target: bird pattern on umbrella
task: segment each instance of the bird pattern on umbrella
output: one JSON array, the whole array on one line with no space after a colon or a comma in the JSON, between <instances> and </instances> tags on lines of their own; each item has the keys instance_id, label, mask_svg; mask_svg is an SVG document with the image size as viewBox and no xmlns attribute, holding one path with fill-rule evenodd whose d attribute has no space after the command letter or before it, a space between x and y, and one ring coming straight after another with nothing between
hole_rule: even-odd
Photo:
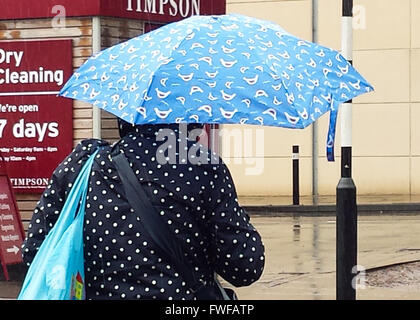
<instances>
[{"instance_id":1,"label":"bird pattern on umbrella","mask_svg":"<svg viewBox=\"0 0 420 320\"><path fill-rule=\"evenodd\" d=\"M326 112L331 111L328 145L334 144L335 122L339 104L372 90L366 80L336 51L298 38L288 33L276 24L241 15L233 14L220 16L196 16L171 24L102 51L83 64L61 90L60 95L89 102L131 123L137 124L194 122L226 124L230 123L275 126L290 128L305 128Z\"/></svg>"}]
</instances>

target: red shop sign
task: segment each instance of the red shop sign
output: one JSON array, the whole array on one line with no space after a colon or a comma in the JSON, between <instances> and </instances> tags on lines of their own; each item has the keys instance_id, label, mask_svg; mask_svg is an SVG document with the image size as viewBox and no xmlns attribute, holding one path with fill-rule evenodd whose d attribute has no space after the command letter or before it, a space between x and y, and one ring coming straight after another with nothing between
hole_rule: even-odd
<instances>
[{"instance_id":1,"label":"red shop sign","mask_svg":"<svg viewBox=\"0 0 420 320\"><path fill-rule=\"evenodd\" d=\"M5 164L0 156L0 258L6 280L9 280L9 278L6 266L10 264L14 264L22 262L21 246L25 235L20 216L16 203L11 185L6 172Z\"/></svg>"},{"instance_id":2,"label":"red shop sign","mask_svg":"<svg viewBox=\"0 0 420 320\"><path fill-rule=\"evenodd\" d=\"M174 22L193 15L225 14L226 0L63 0L59 1L55 0L39 0L35 1L31 0L0 0L0 5L2 9L0 12L0 19L16 19L39 18L47 18L52 17L58 19L69 17L92 16L103 16L136 19L157 22Z\"/></svg>"},{"instance_id":3,"label":"red shop sign","mask_svg":"<svg viewBox=\"0 0 420 320\"><path fill-rule=\"evenodd\" d=\"M71 40L44 40L42 41L0 41L0 151L8 165L9 177L16 192L23 193L42 192L46 186L51 175L56 166L67 156L73 147L72 101L57 97L57 93L72 73L72 45Z\"/></svg>"}]
</instances>

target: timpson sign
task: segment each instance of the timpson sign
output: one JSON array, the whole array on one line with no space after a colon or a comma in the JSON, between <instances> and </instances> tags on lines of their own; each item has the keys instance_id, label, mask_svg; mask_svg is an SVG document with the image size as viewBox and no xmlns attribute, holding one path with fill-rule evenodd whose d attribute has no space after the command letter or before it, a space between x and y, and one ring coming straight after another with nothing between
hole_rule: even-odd
<instances>
[{"instance_id":1,"label":"timpson sign","mask_svg":"<svg viewBox=\"0 0 420 320\"><path fill-rule=\"evenodd\" d=\"M9 280L8 272L6 266L9 264L14 264L22 262L21 246L25 235L20 215L8 176L7 169L2 157L0 155L0 259L6 279Z\"/></svg>"},{"instance_id":2,"label":"timpson sign","mask_svg":"<svg viewBox=\"0 0 420 320\"><path fill-rule=\"evenodd\" d=\"M66 17L101 16L108 17L128 18L154 22L159 22L164 23L176 21L194 15L224 14L226 7L226 0L88 0L39 0L35 1L31 0L0 0L0 6L2 9L0 13L0 20L15 19L42 18L57 17L55 16Z\"/></svg>"},{"instance_id":3,"label":"timpson sign","mask_svg":"<svg viewBox=\"0 0 420 320\"><path fill-rule=\"evenodd\" d=\"M156 14L163 15L168 15L174 17L178 15L178 14L185 18L194 15L200 15L201 11L201 0L126 0L126 10L130 12L132 11Z\"/></svg>"}]
</instances>

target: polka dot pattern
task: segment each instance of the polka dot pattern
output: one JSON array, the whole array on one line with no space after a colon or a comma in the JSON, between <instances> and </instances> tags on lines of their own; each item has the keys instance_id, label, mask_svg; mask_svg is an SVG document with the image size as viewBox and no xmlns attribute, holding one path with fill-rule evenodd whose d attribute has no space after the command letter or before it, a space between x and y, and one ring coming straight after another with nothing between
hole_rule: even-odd
<instances>
[{"instance_id":1,"label":"polka dot pattern","mask_svg":"<svg viewBox=\"0 0 420 320\"><path fill-rule=\"evenodd\" d=\"M29 265L46 235L54 225L72 184L85 161L98 146L102 147L94 162L88 192L84 226L86 293L87 299L196 299L170 259L166 257L154 243L147 230L128 203L122 185L110 156L111 147L105 141L90 139L82 141L54 172L48 185L34 211L22 250L25 263ZM120 140L120 148L129 160L136 175L143 185L162 220L185 249L185 255L194 267L196 277L212 283L213 271L235 286L246 286L258 280L264 268L264 247L260 236L250 222L250 218L238 203L234 183L227 167L218 157L197 143L185 141L187 148L205 152L209 162L192 164L181 157L181 152L176 152L177 162L159 163L156 157L163 142L157 142L156 131L137 129Z\"/></svg>"}]
</instances>

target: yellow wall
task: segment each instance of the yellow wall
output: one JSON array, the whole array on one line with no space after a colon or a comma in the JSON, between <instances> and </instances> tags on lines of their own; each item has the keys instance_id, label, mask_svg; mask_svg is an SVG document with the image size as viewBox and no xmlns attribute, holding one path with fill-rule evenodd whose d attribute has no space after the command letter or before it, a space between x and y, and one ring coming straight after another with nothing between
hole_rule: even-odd
<instances>
[{"instance_id":1,"label":"yellow wall","mask_svg":"<svg viewBox=\"0 0 420 320\"><path fill-rule=\"evenodd\" d=\"M353 60L355 66L375 88L375 92L354 99L353 112L353 175L359 194L420 194L420 96L420 0L355 0ZM293 144L299 144L301 151L301 195L308 195L312 194L312 127L300 131L273 128L257 129L264 132L264 149L262 155L253 159L246 158L242 154L242 161L233 158L231 154L221 153L227 161L235 180L240 195L290 195L292 176L291 148ZM227 0L227 13L240 13L276 22L292 34L312 41L312 0L274 0L270 1L246 0ZM327 162L325 155L325 144L328 125L328 115L324 115L318 122L318 149L319 159L318 186L320 195L333 195L340 176L340 118L338 119L336 145L336 162ZM318 43L340 51L341 45L341 0L318 0ZM260 174L248 175L246 169L252 167L252 160L263 162L263 169ZM253 138L255 144L256 134Z\"/></svg>"},{"instance_id":2,"label":"yellow wall","mask_svg":"<svg viewBox=\"0 0 420 320\"><path fill-rule=\"evenodd\" d=\"M221 153L235 180L239 195L290 195L292 188L292 163L291 158L293 144L300 145L300 164L301 194L312 194L312 129L308 128L304 130L293 130L281 128L260 127L254 126L237 126L227 125L222 128L229 131L227 135L223 131L221 144L225 149ZM304 39L312 40L312 7L311 0L287 1L227 0L227 13L239 13L275 22L281 25L287 31ZM242 137L238 138L237 143L242 143L243 152L228 151L229 147L228 141L235 130L240 128L244 128ZM252 152L246 153L245 148ZM234 139L231 138L230 146ZM259 138L263 135L263 139Z\"/></svg>"}]
</instances>

